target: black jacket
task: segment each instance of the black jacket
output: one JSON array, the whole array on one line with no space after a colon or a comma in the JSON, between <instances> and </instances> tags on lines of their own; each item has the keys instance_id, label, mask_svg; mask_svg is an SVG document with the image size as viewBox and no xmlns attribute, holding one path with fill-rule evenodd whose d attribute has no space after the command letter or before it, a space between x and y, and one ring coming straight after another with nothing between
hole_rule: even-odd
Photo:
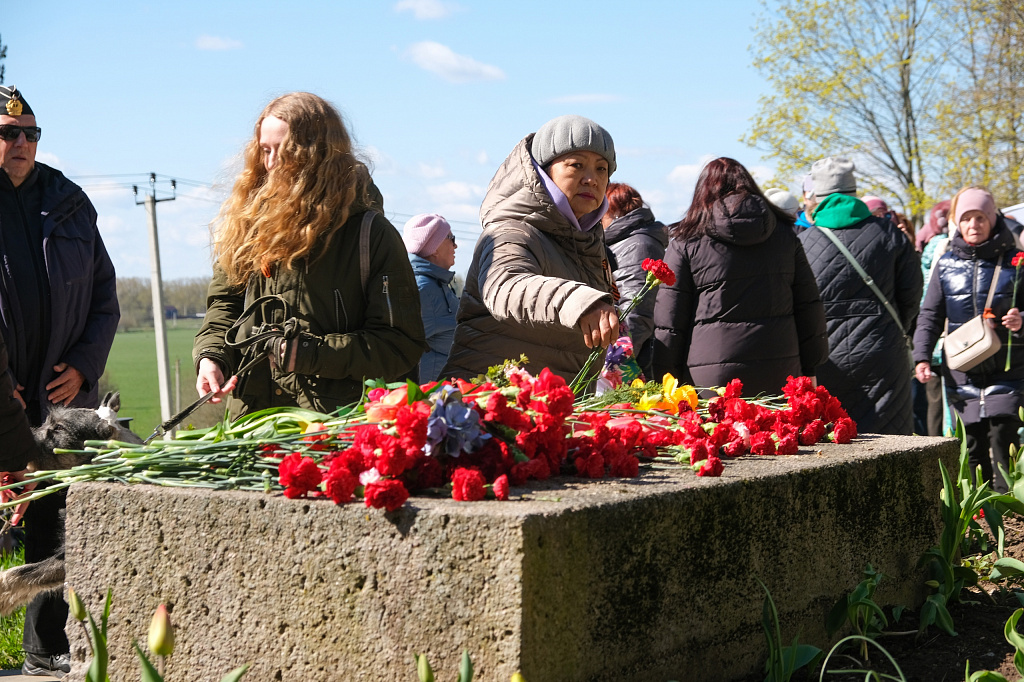
<instances>
[{"instance_id":1,"label":"black jacket","mask_svg":"<svg viewBox=\"0 0 1024 682\"><path fill-rule=\"evenodd\" d=\"M953 331L973 317L982 313L997 262L1003 266L993 297L991 306L995 317L995 329L1002 343L1000 351L966 373L949 369L944 363L948 400L967 424L976 423L982 418L1015 414L1021 405L1024 386L1024 333L1013 334L1010 370L1005 370L1008 341L1012 334L999 322L1010 308L1021 306L1024 291L1018 291L1017 302L1013 300L1016 269L1011 262L1016 251L1012 233L1000 217L990 238L978 246L969 246L958 232L951 238L950 249L938 260L922 306L915 335L915 362L930 361L930 352L948 320L948 330Z\"/></svg>"},{"instance_id":2,"label":"black jacket","mask_svg":"<svg viewBox=\"0 0 1024 682\"><path fill-rule=\"evenodd\" d=\"M809 228L799 235L819 286L828 324L829 360L818 370L818 382L839 399L862 433L911 434L913 429L911 386L912 367L903 330L910 330L917 314L923 288L919 262L911 241L887 220L868 217L847 227L832 230L874 281L899 314L903 331L847 259L818 227Z\"/></svg>"},{"instance_id":3,"label":"black jacket","mask_svg":"<svg viewBox=\"0 0 1024 682\"><path fill-rule=\"evenodd\" d=\"M606 245L610 253L610 264L620 295L618 309L625 309L644 285L647 273L641 267L644 259L663 259L668 241L665 225L655 219L650 209L641 207L614 220L605 230ZM655 296L653 291L643 299L625 320L631 337L638 362L649 379L661 378L651 376L652 339L654 326L653 319Z\"/></svg>"},{"instance_id":4,"label":"black jacket","mask_svg":"<svg viewBox=\"0 0 1024 682\"><path fill-rule=\"evenodd\" d=\"M743 382L745 395L779 394L789 375L813 375L828 354L824 312L815 280L801 245L789 224L776 224L776 218L759 196L737 194L728 196L713 207L713 224L703 236L670 241L665 260L678 277L675 286L660 285L655 310L655 378L666 372L701 387L722 386L735 377Z\"/></svg>"},{"instance_id":5,"label":"black jacket","mask_svg":"<svg viewBox=\"0 0 1024 682\"><path fill-rule=\"evenodd\" d=\"M29 460L37 453L38 449L22 406L13 396L14 387L8 369L6 348L0 335L0 471L19 471L24 469Z\"/></svg>"}]
</instances>

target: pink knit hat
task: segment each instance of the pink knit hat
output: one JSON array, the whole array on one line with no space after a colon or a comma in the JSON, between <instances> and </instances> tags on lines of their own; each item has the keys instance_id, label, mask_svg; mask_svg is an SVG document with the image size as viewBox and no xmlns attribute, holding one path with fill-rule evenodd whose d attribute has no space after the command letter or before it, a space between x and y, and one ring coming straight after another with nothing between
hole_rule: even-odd
<instances>
[{"instance_id":1,"label":"pink knit hat","mask_svg":"<svg viewBox=\"0 0 1024 682\"><path fill-rule=\"evenodd\" d=\"M889 208L884 200L874 195L867 195L862 198L862 200L867 206L872 213L879 208L882 208L886 210Z\"/></svg>"},{"instance_id":2,"label":"pink knit hat","mask_svg":"<svg viewBox=\"0 0 1024 682\"><path fill-rule=\"evenodd\" d=\"M954 220L955 225L959 226L961 220L965 213L974 210L982 212L989 220L990 226L994 228L997 220L997 212L993 197L989 192L978 188L969 188L956 197L956 214Z\"/></svg>"},{"instance_id":3,"label":"pink knit hat","mask_svg":"<svg viewBox=\"0 0 1024 682\"><path fill-rule=\"evenodd\" d=\"M435 253L451 232L451 228L449 224L442 216L434 214L420 214L413 217L403 226L403 239L408 252L425 258Z\"/></svg>"}]
</instances>

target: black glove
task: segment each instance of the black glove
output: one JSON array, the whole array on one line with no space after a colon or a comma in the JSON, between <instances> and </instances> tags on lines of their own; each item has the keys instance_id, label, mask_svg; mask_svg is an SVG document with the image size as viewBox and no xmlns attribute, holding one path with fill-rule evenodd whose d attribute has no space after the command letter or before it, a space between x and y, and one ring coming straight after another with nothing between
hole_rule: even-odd
<instances>
[{"instance_id":1,"label":"black glove","mask_svg":"<svg viewBox=\"0 0 1024 682\"><path fill-rule=\"evenodd\" d=\"M313 335L303 332L291 338L283 337L274 338L268 341L270 362L281 371L286 373L309 374L314 373L317 362L318 353L322 340Z\"/></svg>"}]
</instances>

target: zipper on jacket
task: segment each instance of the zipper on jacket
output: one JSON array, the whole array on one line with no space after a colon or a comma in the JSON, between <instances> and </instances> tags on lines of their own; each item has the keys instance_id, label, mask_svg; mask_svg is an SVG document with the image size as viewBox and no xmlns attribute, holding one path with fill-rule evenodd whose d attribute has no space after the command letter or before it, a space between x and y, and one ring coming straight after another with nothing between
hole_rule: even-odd
<instances>
[{"instance_id":1,"label":"zipper on jacket","mask_svg":"<svg viewBox=\"0 0 1024 682\"><path fill-rule=\"evenodd\" d=\"M339 330L346 332L349 330L349 320L343 298L339 289L334 289L336 323L336 325ZM342 314L344 317L344 326L342 326L341 319Z\"/></svg>"},{"instance_id":2,"label":"zipper on jacket","mask_svg":"<svg viewBox=\"0 0 1024 682\"><path fill-rule=\"evenodd\" d=\"M383 293L386 299L388 309L390 326L394 326L392 305L389 293L389 280L388 275L383 275Z\"/></svg>"},{"instance_id":3,"label":"zipper on jacket","mask_svg":"<svg viewBox=\"0 0 1024 682\"><path fill-rule=\"evenodd\" d=\"M974 274L973 278L974 282L972 299L974 316L975 317L980 314L978 310L978 295L980 283L980 278L979 263L976 259L974 262Z\"/></svg>"}]
</instances>

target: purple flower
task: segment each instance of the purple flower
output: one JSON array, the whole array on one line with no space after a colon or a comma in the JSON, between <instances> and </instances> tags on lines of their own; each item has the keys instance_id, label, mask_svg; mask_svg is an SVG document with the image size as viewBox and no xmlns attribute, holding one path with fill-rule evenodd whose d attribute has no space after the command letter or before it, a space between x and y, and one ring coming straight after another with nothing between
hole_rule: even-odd
<instances>
[{"instance_id":1,"label":"purple flower","mask_svg":"<svg viewBox=\"0 0 1024 682\"><path fill-rule=\"evenodd\" d=\"M438 393L427 423L427 448L431 454L445 453L453 457L459 457L462 452L472 452L479 448L491 436L482 430L479 415L473 408L463 402L461 392L450 386L444 386Z\"/></svg>"}]
</instances>

